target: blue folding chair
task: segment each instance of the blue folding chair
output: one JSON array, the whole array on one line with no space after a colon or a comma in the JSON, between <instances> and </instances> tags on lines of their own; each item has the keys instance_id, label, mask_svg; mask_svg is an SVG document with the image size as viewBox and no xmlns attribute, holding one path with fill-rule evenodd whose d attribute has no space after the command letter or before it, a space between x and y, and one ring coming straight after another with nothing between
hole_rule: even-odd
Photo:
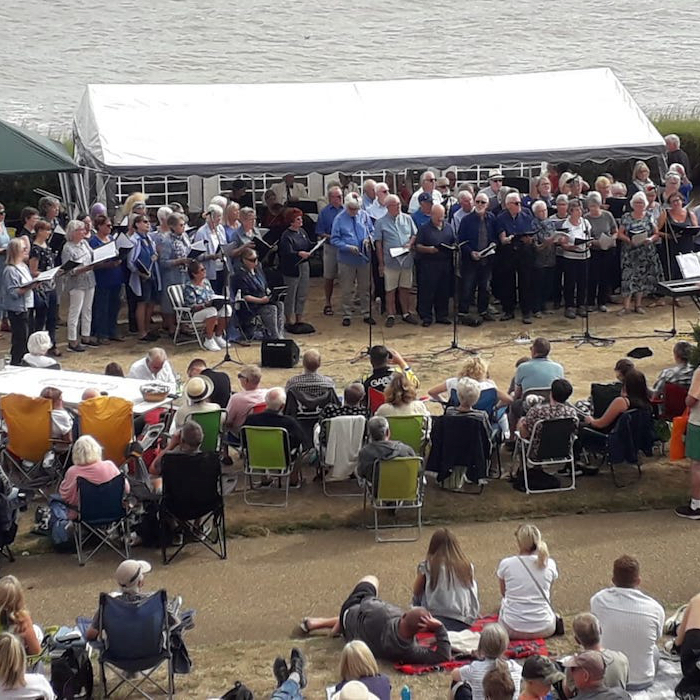
<instances>
[{"instance_id":1,"label":"blue folding chair","mask_svg":"<svg viewBox=\"0 0 700 700\"><path fill-rule=\"evenodd\" d=\"M141 686L147 682L171 699L175 692L167 606L168 605L166 590L160 590L148 596L137 600L121 596L113 597L105 593L100 593L98 619L99 640L96 646L99 650L99 662L105 698L111 697L121 686L127 686L129 693L135 691L145 698L152 698ZM152 676L163 664L167 664L167 688ZM116 676L117 683L110 690L107 680L107 669Z\"/></svg>"},{"instance_id":2,"label":"blue folding chair","mask_svg":"<svg viewBox=\"0 0 700 700\"><path fill-rule=\"evenodd\" d=\"M124 504L125 475L120 474L108 482L96 485L80 476L77 480L80 508L77 518L74 522L74 535L79 565L85 565L103 545L107 545L124 559L128 559L130 555L129 547L130 531L127 509ZM86 558L83 551L85 543L91 536L97 538L98 542ZM121 550L117 545L118 541L113 535L119 534L123 546Z\"/></svg>"},{"instance_id":3,"label":"blue folding chair","mask_svg":"<svg viewBox=\"0 0 700 700\"><path fill-rule=\"evenodd\" d=\"M492 452L495 452L498 470L498 478L500 479L502 472L500 449L503 439L503 434L499 424L500 419L507 411L507 406L497 408L498 396L496 388L491 388L483 389L480 393L479 398L473 408L477 410L482 410L488 414L491 428L491 432Z\"/></svg>"}]
</instances>

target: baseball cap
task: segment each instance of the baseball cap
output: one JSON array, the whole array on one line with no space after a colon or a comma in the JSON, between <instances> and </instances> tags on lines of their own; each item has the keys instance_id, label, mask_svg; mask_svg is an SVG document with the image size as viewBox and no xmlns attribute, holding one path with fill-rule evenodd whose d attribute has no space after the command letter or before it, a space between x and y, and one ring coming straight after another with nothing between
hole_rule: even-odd
<instances>
[{"instance_id":1,"label":"baseball cap","mask_svg":"<svg viewBox=\"0 0 700 700\"><path fill-rule=\"evenodd\" d=\"M501 170L496 168L497 169L490 169L488 172L488 179L503 179L503 174Z\"/></svg>"},{"instance_id":2,"label":"baseball cap","mask_svg":"<svg viewBox=\"0 0 700 700\"><path fill-rule=\"evenodd\" d=\"M419 195L418 200L419 203L427 202L431 202L433 201L433 197L431 193L424 192Z\"/></svg>"},{"instance_id":3,"label":"baseball cap","mask_svg":"<svg viewBox=\"0 0 700 700\"><path fill-rule=\"evenodd\" d=\"M118 584L122 588L130 588L136 585L140 576L149 573L152 567L147 561L127 559L118 566L115 573L115 578Z\"/></svg>"},{"instance_id":4,"label":"baseball cap","mask_svg":"<svg viewBox=\"0 0 700 700\"><path fill-rule=\"evenodd\" d=\"M586 670L592 678L599 679L603 677L605 672L605 660L601 652L593 650L588 650L575 655L567 659L563 662L563 666L567 668L580 668Z\"/></svg>"},{"instance_id":5,"label":"baseball cap","mask_svg":"<svg viewBox=\"0 0 700 700\"><path fill-rule=\"evenodd\" d=\"M564 674L560 672L550 659L544 656L534 655L525 660L522 671L522 677L528 680L540 680L550 684L565 678Z\"/></svg>"}]
</instances>

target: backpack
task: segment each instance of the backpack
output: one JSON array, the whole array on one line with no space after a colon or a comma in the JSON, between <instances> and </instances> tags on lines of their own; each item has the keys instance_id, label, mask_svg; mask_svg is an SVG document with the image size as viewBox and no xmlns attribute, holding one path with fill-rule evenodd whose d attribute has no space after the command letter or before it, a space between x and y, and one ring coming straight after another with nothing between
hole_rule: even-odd
<instances>
[{"instance_id":1,"label":"backpack","mask_svg":"<svg viewBox=\"0 0 700 700\"><path fill-rule=\"evenodd\" d=\"M92 667L87 650L83 648L69 647L59 656L51 659L51 685L56 695L58 700L72 700L77 696L82 696L86 698L92 698L94 680Z\"/></svg>"},{"instance_id":2,"label":"backpack","mask_svg":"<svg viewBox=\"0 0 700 700\"><path fill-rule=\"evenodd\" d=\"M74 551L75 546L71 522L68 517L68 510L66 505L56 495L51 495L49 501L50 516L49 519L49 534L55 550L61 552L65 552Z\"/></svg>"},{"instance_id":3,"label":"backpack","mask_svg":"<svg viewBox=\"0 0 700 700\"><path fill-rule=\"evenodd\" d=\"M239 681L236 681L233 687L227 692L221 696L221 700L254 700L253 693L243 684Z\"/></svg>"}]
</instances>

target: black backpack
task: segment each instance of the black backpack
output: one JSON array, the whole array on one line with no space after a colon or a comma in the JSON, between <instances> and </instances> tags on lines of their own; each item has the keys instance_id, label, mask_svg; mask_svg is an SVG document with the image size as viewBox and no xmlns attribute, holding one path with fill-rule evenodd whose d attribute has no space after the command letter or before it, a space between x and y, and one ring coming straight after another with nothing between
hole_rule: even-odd
<instances>
[{"instance_id":1,"label":"black backpack","mask_svg":"<svg viewBox=\"0 0 700 700\"><path fill-rule=\"evenodd\" d=\"M83 648L71 648L65 650L60 656L51 659L51 685L56 695L58 700L73 700L77 697L92 698L94 680L92 667L87 650Z\"/></svg>"},{"instance_id":2,"label":"black backpack","mask_svg":"<svg viewBox=\"0 0 700 700\"><path fill-rule=\"evenodd\" d=\"M221 696L221 700L254 700L253 693L243 684L239 681L236 681L233 687L227 692Z\"/></svg>"}]
</instances>

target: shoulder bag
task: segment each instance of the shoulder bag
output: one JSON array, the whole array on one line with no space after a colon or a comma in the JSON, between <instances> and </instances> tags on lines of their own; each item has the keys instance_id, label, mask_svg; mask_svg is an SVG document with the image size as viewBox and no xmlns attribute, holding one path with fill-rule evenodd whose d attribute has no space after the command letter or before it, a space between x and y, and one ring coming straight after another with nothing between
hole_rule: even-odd
<instances>
[{"instance_id":1,"label":"shoulder bag","mask_svg":"<svg viewBox=\"0 0 700 700\"><path fill-rule=\"evenodd\" d=\"M518 556L518 559L527 572L530 577L535 584L542 597L554 614L555 616L555 627L554 636L561 636L565 634L565 630L563 618L557 614L548 598L527 565L526 565L521 556Z\"/></svg>"}]
</instances>

